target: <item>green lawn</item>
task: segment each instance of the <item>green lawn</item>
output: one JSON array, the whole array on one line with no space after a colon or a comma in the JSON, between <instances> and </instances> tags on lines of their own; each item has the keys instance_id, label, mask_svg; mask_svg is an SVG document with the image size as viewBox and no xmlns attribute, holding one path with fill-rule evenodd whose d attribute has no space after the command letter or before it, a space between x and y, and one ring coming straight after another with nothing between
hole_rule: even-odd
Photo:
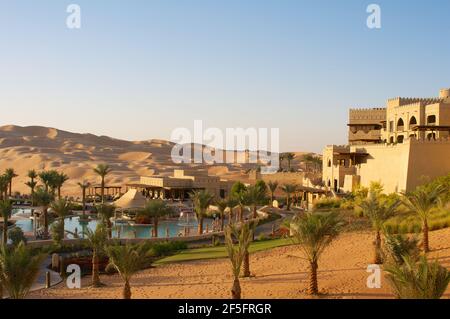
<instances>
[{"instance_id":1,"label":"green lawn","mask_svg":"<svg viewBox=\"0 0 450 319\"><path fill-rule=\"evenodd\" d=\"M219 246L217 247L212 247L189 249L182 251L179 253L171 256L165 257L159 260L154 263L155 266L170 263L205 259L224 258L228 256L225 246ZM279 239L254 242L250 245L249 251L250 253L270 249L277 247L286 246L292 244L292 240L288 238L284 239Z\"/></svg>"}]
</instances>

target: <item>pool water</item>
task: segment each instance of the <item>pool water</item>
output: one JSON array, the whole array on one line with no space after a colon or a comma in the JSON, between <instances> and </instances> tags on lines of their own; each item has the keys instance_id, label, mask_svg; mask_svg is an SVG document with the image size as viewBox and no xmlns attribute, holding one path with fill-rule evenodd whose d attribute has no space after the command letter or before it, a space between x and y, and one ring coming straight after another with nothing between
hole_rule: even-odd
<instances>
[{"instance_id":1,"label":"pool water","mask_svg":"<svg viewBox=\"0 0 450 319\"><path fill-rule=\"evenodd\" d=\"M120 233L120 238L151 238L153 226L151 225L134 225L118 223L113 225L113 229L112 234L113 238L118 238L118 234ZM80 222L80 217L69 217L65 219L65 230L72 233L78 233L80 238L83 238L83 234L87 229L94 230L99 222L98 220L91 220L88 222ZM184 234L184 226L176 220L171 221L160 221L158 225L158 237L166 237L168 232L169 237L177 237L181 234ZM25 232L33 232L33 219L21 219L16 221L16 226L20 227ZM189 235L197 235L197 225L196 221L191 221L189 228ZM211 230L213 220L209 219L204 219L204 227L208 226ZM22 210L16 210L13 216L16 214L27 215L28 211L20 209ZM74 238L69 233L68 238Z\"/></svg>"}]
</instances>

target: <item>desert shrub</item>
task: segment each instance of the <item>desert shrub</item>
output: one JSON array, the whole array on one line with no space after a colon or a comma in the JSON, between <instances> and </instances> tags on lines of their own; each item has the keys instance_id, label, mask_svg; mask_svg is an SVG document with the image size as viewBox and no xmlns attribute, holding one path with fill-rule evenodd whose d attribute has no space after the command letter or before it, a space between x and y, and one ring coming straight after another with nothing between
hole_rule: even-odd
<instances>
[{"instance_id":1,"label":"desert shrub","mask_svg":"<svg viewBox=\"0 0 450 319\"><path fill-rule=\"evenodd\" d=\"M447 288L450 281L450 272L436 261L428 261L426 257L423 256L417 261L409 257L403 257L403 265L392 264L385 267L385 271L387 272L387 279L396 297L402 299L437 299L441 298Z\"/></svg>"},{"instance_id":2,"label":"desert shrub","mask_svg":"<svg viewBox=\"0 0 450 319\"><path fill-rule=\"evenodd\" d=\"M401 266L404 262L404 257L409 256L413 261L418 260L420 253L418 245L419 241L416 237L408 237L404 235L399 234L393 235L389 234L385 234L385 242L383 254L385 260L389 263L393 263Z\"/></svg>"},{"instance_id":3,"label":"desert shrub","mask_svg":"<svg viewBox=\"0 0 450 319\"><path fill-rule=\"evenodd\" d=\"M318 209L316 210L322 209L336 209L340 208L341 204L341 200L333 198L323 198L325 199L321 199L314 204L314 209Z\"/></svg>"},{"instance_id":4,"label":"desert shrub","mask_svg":"<svg viewBox=\"0 0 450 319\"><path fill-rule=\"evenodd\" d=\"M50 230L53 241L57 244L60 245L62 241L64 238L64 225L60 221L56 221L51 225Z\"/></svg>"},{"instance_id":5,"label":"desert shrub","mask_svg":"<svg viewBox=\"0 0 450 319\"><path fill-rule=\"evenodd\" d=\"M20 242L24 242L26 245L27 240L21 228L19 227L14 227L14 228L8 231L8 237L12 242L13 246L17 246Z\"/></svg>"}]
</instances>

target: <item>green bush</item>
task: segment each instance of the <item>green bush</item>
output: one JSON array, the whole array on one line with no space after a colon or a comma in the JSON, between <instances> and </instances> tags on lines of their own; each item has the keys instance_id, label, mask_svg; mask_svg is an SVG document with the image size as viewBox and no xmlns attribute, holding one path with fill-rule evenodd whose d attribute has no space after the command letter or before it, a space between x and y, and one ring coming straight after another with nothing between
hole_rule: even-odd
<instances>
[{"instance_id":1,"label":"green bush","mask_svg":"<svg viewBox=\"0 0 450 319\"><path fill-rule=\"evenodd\" d=\"M167 241L165 242L157 242L152 244L150 250L151 248L151 254L156 257L160 257L168 255L181 250L187 249L187 243L179 241Z\"/></svg>"},{"instance_id":2,"label":"green bush","mask_svg":"<svg viewBox=\"0 0 450 319\"><path fill-rule=\"evenodd\" d=\"M27 240L21 228L19 227L14 227L14 228L8 231L8 237L12 242L13 245L16 246L21 242L24 242L26 245Z\"/></svg>"},{"instance_id":3,"label":"green bush","mask_svg":"<svg viewBox=\"0 0 450 319\"><path fill-rule=\"evenodd\" d=\"M314 209L320 210L325 209L337 209L341 207L341 200L333 198L324 198L326 199L322 199L316 202L314 206Z\"/></svg>"}]
</instances>

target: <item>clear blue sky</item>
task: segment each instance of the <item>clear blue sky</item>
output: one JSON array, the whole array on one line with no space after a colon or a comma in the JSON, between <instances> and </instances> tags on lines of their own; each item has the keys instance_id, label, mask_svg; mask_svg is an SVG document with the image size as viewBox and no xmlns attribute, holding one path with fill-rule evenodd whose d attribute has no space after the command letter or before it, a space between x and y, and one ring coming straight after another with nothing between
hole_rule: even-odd
<instances>
[{"instance_id":1,"label":"clear blue sky","mask_svg":"<svg viewBox=\"0 0 450 319\"><path fill-rule=\"evenodd\" d=\"M0 124L35 125L50 126L77 132L89 132L127 139L169 138L174 127L192 127L194 119L202 119L207 127L280 127L282 151L321 150L325 144L345 143L347 135L346 119L349 107L382 106L387 98L397 96L437 96L439 88L450 87L450 0L423 1L389 0L385 1L333 0L326 1L274 0L134 0L129 1L97 0L0 0ZM366 27L366 6L371 3L380 4L382 11L382 30L371 30ZM66 6L71 3L80 4L82 11L82 30L66 29Z\"/></svg>"}]
</instances>

